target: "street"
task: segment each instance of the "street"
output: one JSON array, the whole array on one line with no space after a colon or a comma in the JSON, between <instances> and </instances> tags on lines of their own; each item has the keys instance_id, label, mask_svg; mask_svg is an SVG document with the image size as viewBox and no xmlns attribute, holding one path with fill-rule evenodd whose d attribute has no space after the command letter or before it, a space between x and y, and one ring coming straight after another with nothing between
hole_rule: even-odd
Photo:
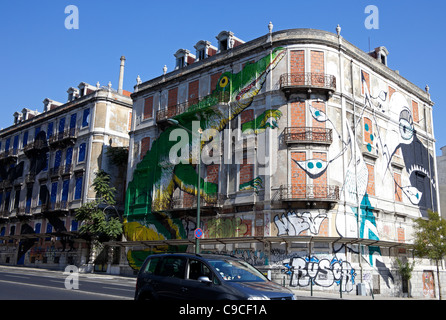
<instances>
[{"instance_id":1,"label":"street","mask_svg":"<svg viewBox=\"0 0 446 320\"><path fill-rule=\"evenodd\" d=\"M78 274L78 289L67 289L65 285L65 281L68 275L63 273L63 271L54 271L20 268L15 268L0 266L0 300L130 300L134 298L135 282L134 278L119 277L103 274Z\"/></svg>"}]
</instances>

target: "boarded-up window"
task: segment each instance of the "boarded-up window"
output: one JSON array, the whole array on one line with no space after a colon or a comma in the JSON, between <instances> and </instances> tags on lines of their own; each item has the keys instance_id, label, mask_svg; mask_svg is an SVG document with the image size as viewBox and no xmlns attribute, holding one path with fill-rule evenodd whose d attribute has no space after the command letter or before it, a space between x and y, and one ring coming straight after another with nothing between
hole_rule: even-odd
<instances>
[{"instance_id":1,"label":"boarded-up window","mask_svg":"<svg viewBox=\"0 0 446 320\"><path fill-rule=\"evenodd\" d=\"M141 146L140 159L143 159L146 154L150 149L150 137L146 137L141 140Z\"/></svg>"},{"instance_id":2,"label":"boarded-up window","mask_svg":"<svg viewBox=\"0 0 446 320\"><path fill-rule=\"evenodd\" d=\"M153 117L153 96L146 98L144 101L143 120L148 119Z\"/></svg>"}]
</instances>

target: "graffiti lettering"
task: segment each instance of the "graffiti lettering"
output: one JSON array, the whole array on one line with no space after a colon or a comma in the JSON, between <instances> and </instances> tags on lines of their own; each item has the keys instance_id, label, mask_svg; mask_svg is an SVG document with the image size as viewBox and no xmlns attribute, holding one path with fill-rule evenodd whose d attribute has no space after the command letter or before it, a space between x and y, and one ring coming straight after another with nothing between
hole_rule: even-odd
<instances>
[{"instance_id":1,"label":"graffiti lettering","mask_svg":"<svg viewBox=\"0 0 446 320\"><path fill-rule=\"evenodd\" d=\"M356 273L349 262L340 260L333 258L332 260L324 259L320 260L314 256L310 258L306 257L305 258L299 257L291 259L289 264L287 263L282 264L288 269L282 271L291 276L290 281L290 286L295 287L307 287L311 284L323 287L329 287L335 284L341 286L341 290L345 292L349 292L353 290L355 282Z\"/></svg>"},{"instance_id":2,"label":"graffiti lettering","mask_svg":"<svg viewBox=\"0 0 446 320\"><path fill-rule=\"evenodd\" d=\"M292 236L297 235L306 230L310 230L311 234L318 234L320 227L322 223L327 217L327 213L321 213L317 212L289 212L285 215L284 213L280 219L279 216L275 216L274 222L278 230L278 235L288 235Z\"/></svg>"}]
</instances>

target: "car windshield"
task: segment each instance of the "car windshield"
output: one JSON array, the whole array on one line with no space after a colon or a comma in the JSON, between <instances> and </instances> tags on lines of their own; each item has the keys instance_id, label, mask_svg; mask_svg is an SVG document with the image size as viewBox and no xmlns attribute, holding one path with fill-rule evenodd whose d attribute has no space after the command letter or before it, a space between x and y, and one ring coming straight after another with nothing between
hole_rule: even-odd
<instances>
[{"instance_id":1,"label":"car windshield","mask_svg":"<svg viewBox=\"0 0 446 320\"><path fill-rule=\"evenodd\" d=\"M242 261L231 260L213 260L207 261L212 265L225 281L238 282L262 282L267 281L266 277L257 270L247 263Z\"/></svg>"}]
</instances>

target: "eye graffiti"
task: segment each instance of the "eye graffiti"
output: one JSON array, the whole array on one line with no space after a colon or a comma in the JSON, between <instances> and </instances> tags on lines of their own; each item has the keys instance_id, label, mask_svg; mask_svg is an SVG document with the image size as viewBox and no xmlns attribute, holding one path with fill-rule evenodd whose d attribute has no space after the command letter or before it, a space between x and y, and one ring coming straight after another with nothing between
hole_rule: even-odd
<instances>
[{"instance_id":1,"label":"eye graffiti","mask_svg":"<svg viewBox=\"0 0 446 320\"><path fill-rule=\"evenodd\" d=\"M222 88L226 87L229 83L229 78L227 76L223 76L225 77L222 77L219 83L219 86Z\"/></svg>"},{"instance_id":2,"label":"eye graffiti","mask_svg":"<svg viewBox=\"0 0 446 320\"><path fill-rule=\"evenodd\" d=\"M320 177L326 170L328 166L329 162L319 159L312 159L304 161L297 161L293 159L293 161L313 179Z\"/></svg>"},{"instance_id":3,"label":"eye graffiti","mask_svg":"<svg viewBox=\"0 0 446 320\"><path fill-rule=\"evenodd\" d=\"M409 110L406 109L401 111L399 121L399 129L401 138L403 139L402 143L408 143L412 142L414 133L414 129L413 122L411 114Z\"/></svg>"}]
</instances>

